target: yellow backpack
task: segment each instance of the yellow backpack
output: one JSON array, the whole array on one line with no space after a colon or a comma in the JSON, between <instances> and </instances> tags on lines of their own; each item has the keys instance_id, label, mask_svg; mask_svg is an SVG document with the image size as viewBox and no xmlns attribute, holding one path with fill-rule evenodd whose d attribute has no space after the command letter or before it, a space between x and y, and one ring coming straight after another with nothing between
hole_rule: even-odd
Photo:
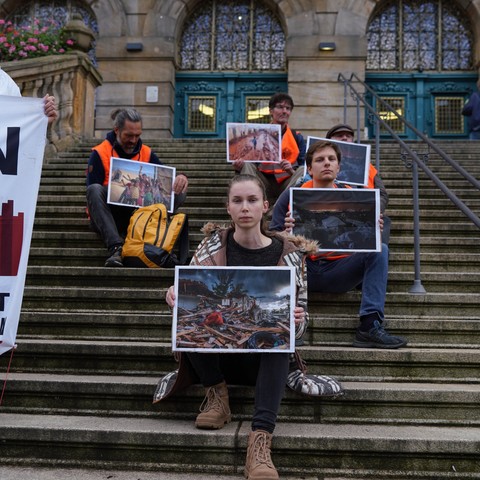
<instances>
[{"instance_id":1,"label":"yellow backpack","mask_svg":"<svg viewBox=\"0 0 480 480\"><path fill-rule=\"evenodd\" d=\"M169 217L165 204L158 203L145 207L138 208L131 217L124 244L122 248L122 256L123 264L128 267L172 268L176 265L182 265L186 263L189 249L188 240L188 220L186 214L178 213ZM178 256L172 252L178 242Z\"/></svg>"}]
</instances>

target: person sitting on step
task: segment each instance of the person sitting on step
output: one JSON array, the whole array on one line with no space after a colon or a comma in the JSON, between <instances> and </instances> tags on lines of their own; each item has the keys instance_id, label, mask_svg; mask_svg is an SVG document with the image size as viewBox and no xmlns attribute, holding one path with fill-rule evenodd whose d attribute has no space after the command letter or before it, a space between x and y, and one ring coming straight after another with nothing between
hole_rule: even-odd
<instances>
[{"instance_id":1,"label":"person sitting on step","mask_svg":"<svg viewBox=\"0 0 480 480\"><path fill-rule=\"evenodd\" d=\"M86 196L89 216L92 229L99 233L110 254L105 263L106 267L123 267L121 252L130 218L136 208L125 206L107 204L110 163L110 158L115 157L161 165L160 160L151 148L142 143L141 137L142 131L142 116L134 109L117 109L112 113L113 125L113 131L109 132L103 142L93 148L88 163L86 184L87 184ZM174 211L183 204L186 198L188 182L186 175L182 173L176 175L173 185L174 198ZM134 198L134 185L132 191L131 197Z\"/></svg>"},{"instance_id":2,"label":"person sitting on step","mask_svg":"<svg viewBox=\"0 0 480 480\"><path fill-rule=\"evenodd\" d=\"M286 353L195 353L185 352L180 354L180 368L160 380L154 396L154 403L165 399L181 388L200 381L206 389L206 395L194 425L200 429L219 429L232 420L227 383L255 385L255 404L252 422L252 430L249 436L245 473L246 479L279 479L271 458L271 443L278 412L288 379L293 355ZM306 274L304 267L305 254L316 250L316 243L301 238L266 232L264 216L268 209L265 190L261 181L255 176L239 174L232 178L228 190L227 211L232 221L232 227L224 228L208 223L204 228L206 236L197 249L191 261L191 265L212 266L293 266L298 270L295 276L297 303L294 310L297 337L302 336L307 326ZM341 393L341 388L335 380L329 377L316 377L317 385L313 386L315 375L306 381L317 395L320 390L333 396ZM167 290L166 301L171 308L176 304L175 291L173 286ZM299 381L296 375L294 381Z\"/></svg>"},{"instance_id":3,"label":"person sitting on step","mask_svg":"<svg viewBox=\"0 0 480 480\"><path fill-rule=\"evenodd\" d=\"M293 110L294 104L292 97L285 93L276 93L269 99L269 108L271 119L271 123L280 125L281 129L281 140L282 160L280 164L264 162L266 163L246 162L242 160L237 160L232 163L235 172L257 176L265 186L268 200L273 209L273 205L280 194L298 181L303 175L304 162L306 146L304 138L301 133L290 128L288 121Z\"/></svg>"},{"instance_id":4,"label":"person sitting on step","mask_svg":"<svg viewBox=\"0 0 480 480\"><path fill-rule=\"evenodd\" d=\"M345 293L362 284L362 297L359 314L360 318L360 324L356 331L353 347L396 349L404 346L408 343L405 338L389 334L384 327L384 311L388 273L388 246L382 242L381 252L358 252L351 254L347 253L331 252L312 255L307 258L308 288L310 292L335 293ZM309 147L306 157L307 171L313 179L302 185L302 188L342 188L341 184L334 183L340 169L341 153L337 144L327 141L319 141ZM277 202L272 219L284 218L282 226L272 221L269 229L281 231L283 230L292 231L295 224L295 219L288 211L289 207ZM383 228L383 219L381 218L379 227Z\"/></svg>"},{"instance_id":5,"label":"person sitting on step","mask_svg":"<svg viewBox=\"0 0 480 480\"><path fill-rule=\"evenodd\" d=\"M388 245L390 236L391 220L385 213L388 203L389 197L382 179L377 169L370 163L369 165L368 184L365 188L356 186L351 188L363 188L378 189L380 194L380 211L383 216L382 242ZM289 188L279 196L274 206L271 224L271 228L275 230L282 227L284 222L283 211L288 208L289 200ZM354 143L354 130L350 125L341 123L333 126L326 132L326 138L349 143ZM299 179L293 187L299 187L303 184L312 179L308 173L304 177ZM278 203L281 207L275 208Z\"/></svg>"}]
</instances>

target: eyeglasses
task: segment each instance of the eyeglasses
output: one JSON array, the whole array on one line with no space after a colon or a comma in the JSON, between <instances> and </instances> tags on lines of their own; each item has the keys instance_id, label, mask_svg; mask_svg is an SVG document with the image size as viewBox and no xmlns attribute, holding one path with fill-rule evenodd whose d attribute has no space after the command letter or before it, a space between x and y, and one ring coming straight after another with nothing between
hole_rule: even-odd
<instances>
[{"instance_id":1,"label":"eyeglasses","mask_svg":"<svg viewBox=\"0 0 480 480\"><path fill-rule=\"evenodd\" d=\"M274 108L280 110L292 111L292 107L289 105L284 105L278 104L277 106L276 104Z\"/></svg>"}]
</instances>

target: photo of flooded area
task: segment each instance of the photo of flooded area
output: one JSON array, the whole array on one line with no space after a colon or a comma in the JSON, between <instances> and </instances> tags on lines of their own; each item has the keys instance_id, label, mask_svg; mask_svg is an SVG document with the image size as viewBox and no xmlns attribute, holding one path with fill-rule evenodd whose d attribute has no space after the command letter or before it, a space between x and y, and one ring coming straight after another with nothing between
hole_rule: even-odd
<instances>
[{"instance_id":1,"label":"photo of flooded area","mask_svg":"<svg viewBox=\"0 0 480 480\"><path fill-rule=\"evenodd\" d=\"M380 251L381 245L381 233L379 227L379 197L378 190L349 189L308 189L296 188L291 191L292 214L295 219L295 225L293 233L317 241L319 245L319 252L341 251L350 252L361 252Z\"/></svg>"},{"instance_id":2,"label":"photo of flooded area","mask_svg":"<svg viewBox=\"0 0 480 480\"><path fill-rule=\"evenodd\" d=\"M294 333L293 310L294 309L294 267L176 267L175 276L176 304L174 310L174 317L172 339L173 350L182 351L210 351L236 353L250 351L294 352Z\"/></svg>"},{"instance_id":3,"label":"photo of flooded area","mask_svg":"<svg viewBox=\"0 0 480 480\"><path fill-rule=\"evenodd\" d=\"M246 161L277 162L281 162L281 153L280 144L281 134L280 125L268 124L232 123L227 123L227 161L232 162L240 160Z\"/></svg>"}]
</instances>

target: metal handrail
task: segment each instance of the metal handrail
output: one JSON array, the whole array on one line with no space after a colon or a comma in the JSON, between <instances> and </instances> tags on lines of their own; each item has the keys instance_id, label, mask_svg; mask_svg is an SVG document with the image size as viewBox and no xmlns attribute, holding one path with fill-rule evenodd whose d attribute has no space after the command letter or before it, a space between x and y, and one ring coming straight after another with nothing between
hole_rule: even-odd
<instances>
[{"instance_id":1,"label":"metal handrail","mask_svg":"<svg viewBox=\"0 0 480 480\"><path fill-rule=\"evenodd\" d=\"M464 178L470 182L474 187L480 190L480 182L444 152L425 135L410 123L391 106L379 96L355 74L352 73L350 79L346 79L343 74L339 73L338 80L348 86L357 99L361 101L370 114L392 135L393 139L403 147L422 170L455 205L480 229L480 218L443 183L426 165L417 155L392 129L382 118L378 113L364 98L355 88L352 84L352 78L358 82L379 102L392 113L395 114L400 121L417 135L433 150L437 153Z\"/></svg>"},{"instance_id":2,"label":"metal handrail","mask_svg":"<svg viewBox=\"0 0 480 480\"><path fill-rule=\"evenodd\" d=\"M379 170L379 125L386 129L392 137L409 155L412 160L413 182L414 230L414 262L415 276L414 283L409 293L422 294L427 293L422 285L420 275L420 237L418 167L422 170L433 183L445 194L447 198L480 229L480 218L441 181L419 157L415 151L396 134L390 126L364 98L364 94L360 94L352 83L354 79L366 89L382 106L392 113L402 122L404 126L410 129L427 144L430 149L434 151L442 158L464 178L470 182L474 187L480 190L480 182L444 152L425 135L409 122L353 72L348 80L341 72L338 76L338 81L344 83L344 119L346 123L347 95L348 88L356 101L357 115L357 141L359 141L359 118L360 102L362 102L365 108L376 121L376 165Z\"/></svg>"}]
</instances>

